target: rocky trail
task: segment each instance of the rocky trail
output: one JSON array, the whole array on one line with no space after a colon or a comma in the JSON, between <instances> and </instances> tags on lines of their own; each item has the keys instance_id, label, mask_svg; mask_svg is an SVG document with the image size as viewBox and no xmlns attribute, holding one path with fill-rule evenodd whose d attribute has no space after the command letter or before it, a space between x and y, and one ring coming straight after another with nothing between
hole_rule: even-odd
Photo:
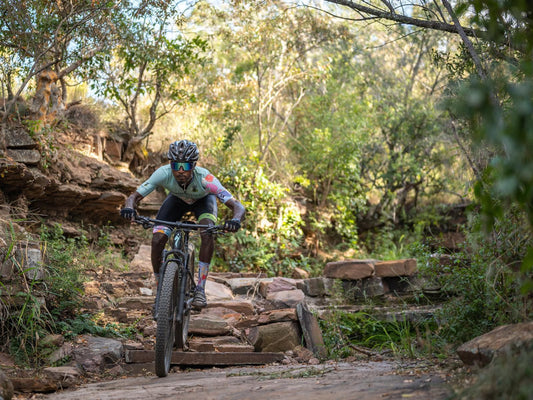
<instances>
[{"instance_id":1,"label":"rocky trail","mask_svg":"<svg viewBox=\"0 0 533 400\"><path fill-rule=\"evenodd\" d=\"M422 374L419 367L402 367L393 359L378 353L363 351L356 358L340 363L328 362L317 321L334 309L356 311L365 307L343 304L343 297L376 297L390 299L390 305L381 308L383 318L424 318L432 313L431 307L404 307L401 295L420 289L414 260L383 262L376 260L347 260L325 265L323 276L310 278L302 271L295 270L295 276L270 278L257 274L211 273L207 287L208 308L192 316L190 327L190 352L175 355L174 373L162 380L153 376L153 350L156 325L151 316L153 280L149 260L149 247L138 242L122 229L112 234L112 244L136 255L126 270L119 270L106 266L96 266L88 274L84 289L84 312L98 316L99 324L122 323L134 328L135 334L128 339L84 335L69 339L57 334L40 340L49 351L45 354L45 367L38 370L24 370L17 367L9 355L0 352L0 394L5 395L14 390L16 400L43 396L62 396L72 392L72 398L82 398L82 390L111 390L116 384L120 394L101 398L126 398L137 392L133 385L126 396L120 395L121 385L138 384L154 387L162 386L162 399L166 390L194 393L205 387L204 397L217 398L221 385L208 385L209 380L223 378L236 383L244 399L251 393L258 399L262 388L266 397L275 390L294 388L293 398L307 389L325 388L340 393L344 381L357 387L376 379L384 394L391 388L381 382L390 378L393 386L400 381L399 389L409 386L412 390L443 379L440 372L422 383L417 380ZM69 222L80 219L80 212L90 215L91 221L118 221L117 210L139 182L129 174L111 167L100 158L84 155L91 146L90 140L74 141L67 134L56 137L62 150L56 153L46 174L37 168L41 159L36 144L21 127L6 129L6 143L11 157L0 159L2 181L0 214L7 222L13 216L25 221L33 208L60 224L67 237L79 236L77 224ZM19 243L15 251L28 281L41 281L46 274L39 242ZM1 303L9 305L20 285L14 265L7 263L0 264L0 278L7 286L0 291ZM153 212L158 206L144 202L141 212ZM237 392L229 391L225 398L239 398ZM84 151L73 151L73 143ZM338 382L332 388L326 382ZM151 199L158 205L160 199Z\"/></svg>"},{"instance_id":2,"label":"rocky trail","mask_svg":"<svg viewBox=\"0 0 533 400\"><path fill-rule=\"evenodd\" d=\"M68 342L61 336L49 338L55 346L47 361L48 365L63 364L45 368L32 376L11 374L17 399L35 398L68 399L109 399L150 397L167 399L172 392L189 399L201 393L204 398L247 398L286 397L303 398L312 393L315 399L340 394L349 398L367 393L365 398L427 398L443 399L448 391L446 373L440 366L413 362L405 364L385 355L361 349L360 356L341 362L328 361L318 319L326 317L330 310L339 308L357 310L357 306L340 304L338 289L353 296L374 296L391 298L391 306L383 308L383 318L419 318L425 318L433 311L425 307L398 308L393 299L416 289L416 261L412 259L383 262L375 260L350 260L326 264L323 277L308 278L303 272L295 271L295 277L268 278L259 274L211 273L207 286L208 308L192 314L189 329L189 352L174 352L172 373L166 378L155 378L153 362L156 324L151 315L154 282L150 262L150 247L142 244L127 270L101 269L92 271L92 275L84 286L84 312L99 313L100 322L129 324L137 330L135 337L128 340L85 335Z\"/></svg>"},{"instance_id":3,"label":"rocky trail","mask_svg":"<svg viewBox=\"0 0 533 400\"><path fill-rule=\"evenodd\" d=\"M280 399L306 400L311 399L353 399L364 400L389 399L444 400L451 392L444 373L433 372L422 372L413 365L401 367L393 362L365 361L363 362L327 362L316 366L302 365L269 365L262 367L217 368L177 371L164 378L145 376L88 384L74 390L68 390L49 395L33 397L38 399L57 400L74 399L78 400L145 399L168 399L172 398L217 400Z\"/></svg>"},{"instance_id":4,"label":"rocky trail","mask_svg":"<svg viewBox=\"0 0 533 400\"><path fill-rule=\"evenodd\" d=\"M97 315L100 325L120 323L132 329L127 339L86 334L67 341L63 335L51 335L41 341L50 345L44 368L37 370L18 370L10 357L0 352L0 387L5 395L14 392L13 399L115 399L166 398L245 399L325 399L346 398L369 399L447 399L452 392L457 373L474 364L484 365L508 347L533 339L533 323L504 326L464 344L457 351L459 358L444 360L399 359L391 354L354 346L355 355L339 361L328 359L320 324L334 324L328 315L338 309L347 312L367 311L384 321L420 321L432 316L438 307L438 301L429 306L416 306L406 300L416 294L437 295L440 288L429 287L418 275L416 259L386 261L372 260L346 260L326 263L322 276L309 278L304 271L294 270L294 276L269 278L259 274L211 273L207 285L208 308L192 314L189 329L189 352L174 352L171 373L163 379L154 375L154 351L156 325L151 314L154 281L150 263L150 246L140 246L126 270L100 266L90 271L84 286L84 313ZM374 298L374 302L357 301Z\"/></svg>"}]
</instances>

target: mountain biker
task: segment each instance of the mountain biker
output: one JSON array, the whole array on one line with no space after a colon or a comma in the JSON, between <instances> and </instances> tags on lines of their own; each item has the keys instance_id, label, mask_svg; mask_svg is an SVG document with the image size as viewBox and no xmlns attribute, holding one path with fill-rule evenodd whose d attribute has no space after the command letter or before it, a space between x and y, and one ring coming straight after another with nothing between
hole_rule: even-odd
<instances>
[{"instance_id":1,"label":"mountain biker","mask_svg":"<svg viewBox=\"0 0 533 400\"><path fill-rule=\"evenodd\" d=\"M159 168L126 199L124 208L120 210L120 216L132 220L136 217L136 206L145 197L158 187L163 187L170 193L166 198L158 211L156 219L167 221L179 221L188 210L193 212L199 224L203 224L213 226L217 220L217 198L233 211L232 218L224 222L224 231L236 232L240 229L245 213L245 209L241 203L234 198L208 170L195 165L200 155L196 144L187 140L179 140L170 144L167 156L170 163ZM199 255L198 280L192 305L197 308L206 307L205 285L214 249L214 239L212 235L201 232L201 243ZM159 269L162 262L162 253L171 231L168 227L161 225L153 227L153 235L151 247L151 260L157 288L159 278Z\"/></svg>"}]
</instances>

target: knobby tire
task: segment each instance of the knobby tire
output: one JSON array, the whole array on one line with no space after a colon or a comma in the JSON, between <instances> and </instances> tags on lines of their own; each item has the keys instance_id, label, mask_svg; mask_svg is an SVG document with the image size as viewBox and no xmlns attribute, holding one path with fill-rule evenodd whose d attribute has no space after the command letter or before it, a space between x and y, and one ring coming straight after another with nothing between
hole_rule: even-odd
<instances>
[{"instance_id":1,"label":"knobby tire","mask_svg":"<svg viewBox=\"0 0 533 400\"><path fill-rule=\"evenodd\" d=\"M175 324L177 309L177 302L179 283L179 276L178 272L179 266L176 261L172 261L167 264L160 291L157 307L157 323L155 353L155 372L158 377L164 377L168 375L170 367L175 338Z\"/></svg>"}]
</instances>

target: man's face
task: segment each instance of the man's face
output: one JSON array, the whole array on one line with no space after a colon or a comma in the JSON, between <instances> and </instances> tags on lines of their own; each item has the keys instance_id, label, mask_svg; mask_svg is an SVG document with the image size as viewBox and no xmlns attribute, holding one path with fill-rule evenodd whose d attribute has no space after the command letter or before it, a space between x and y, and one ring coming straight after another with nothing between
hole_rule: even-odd
<instances>
[{"instance_id":1,"label":"man's face","mask_svg":"<svg viewBox=\"0 0 533 400\"><path fill-rule=\"evenodd\" d=\"M178 183L182 185L187 184L191 180L194 169L194 163L180 163L171 161L170 163L173 175Z\"/></svg>"}]
</instances>

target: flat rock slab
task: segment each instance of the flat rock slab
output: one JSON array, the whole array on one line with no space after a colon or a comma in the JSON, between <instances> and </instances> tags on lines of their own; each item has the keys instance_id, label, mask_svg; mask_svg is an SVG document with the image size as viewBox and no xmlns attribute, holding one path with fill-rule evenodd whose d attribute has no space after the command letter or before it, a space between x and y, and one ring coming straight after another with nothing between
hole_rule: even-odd
<instances>
[{"instance_id":1,"label":"flat rock slab","mask_svg":"<svg viewBox=\"0 0 533 400\"><path fill-rule=\"evenodd\" d=\"M374 266L375 260L344 260L342 261L330 262L325 265L324 272L324 276L327 278L349 280L357 280L367 278L374 274Z\"/></svg>"},{"instance_id":2,"label":"flat rock slab","mask_svg":"<svg viewBox=\"0 0 533 400\"><path fill-rule=\"evenodd\" d=\"M305 294L300 289L288 290L269 293L266 299L271 302L275 307L280 308L295 308L297 304L301 303L305 298Z\"/></svg>"},{"instance_id":3,"label":"flat rock slab","mask_svg":"<svg viewBox=\"0 0 533 400\"><path fill-rule=\"evenodd\" d=\"M259 353L261 352L182 352L174 351L172 355L171 363L174 365L193 366L221 366L244 365L257 365L268 364L281 361L285 357L283 353L269 352ZM155 359L155 352L148 350L127 350L125 357L127 363L140 363L153 362Z\"/></svg>"},{"instance_id":4,"label":"flat rock slab","mask_svg":"<svg viewBox=\"0 0 533 400\"><path fill-rule=\"evenodd\" d=\"M222 318L215 315L205 314L201 314L199 315L192 315L190 319L189 326L189 334L195 335L196 334L202 336L218 336L227 334L231 330L226 320Z\"/></svg>"},{"instance_id":5,"label":"flat rock slab","mask_svg":"<svg viewBox=\"0 0 533 400\"><path fill-rule=\"evenodd\" d=\"M90 384L73 391L69 390L46 396L48 400L120 400L173 399L187 400L210 399L233 400L267 400L280 399L303 400L322 400L345 399L372 400L380 399L441 400L448 399L452 392L440 376L434 373L422 374L412 373L412 370L398 373L397 361L391 362L341 363L312 366L299 366L272 365L256 367L248 366L182 371L170 374L164 378L158 378L151 376L142 376Z\"/></svg>"},{"instance_id":6,"label":"flat rock slab","mask_svg":"<svg viewBox=\"0 0 533 400\"><path fill-rule=\"evenodd\" d=\"M251 277L247 278L236 278L228 279L227 283L231 288L233 294L250 295L254 294L259 291L259 285L263 282L272 282L274 278L260 278Z\"/></svg>"},{"instance_id":7,"label":"flat rock slab","mask_svg":"<svg viewBox=\"0 0 533 400\"><path fill-rule=\"evenodd\" d=\"M322 333L315 315L310 311L308 306L304 303L300 303L297 307L297 313L300 323L305 341L306 347L314 353L318 358L325 358L327 355L327 350L324 344Z\"/></svg>"},{"instance_id":8,"label":"flat rock slab","mask_svg":"<svg viewBox=\"0 0 533 400\"><path fill-rule=\"evenodd\" d=\"M33 165L37 164L41 160L41 156L38 150L28 149L7 149L7 155L12 159L17 162L21 162L21 163Z\"/></svg>"},{"instance_id":9,"label":"flat rock slab","mask_svg":"<svg viewBox=\"0 0 533 400\"><path fill-rule=\"evenodd\" d=\"M254 315L254 307L252 302L248 300L230 300L228 301L212 301L208 302L207 310L214 308L223 308L231 310L235 312L240 313L246 315ZM212 283L210 281L209 285Z\"/></svg>"},{"instance_id":10,"label":"flat rock slab","mask_svg":"<svg viewBox=\"0 0 533 400\"><path fill-rule=\"evenodd\" d=\"M233 336L221 336L217 337L211 338L198 337L194 337L189 340L189 348L195 352L254 352L254 347L243 343L237 338Z\"/></svg>"},{"instance_id":11,"label":"flat rock slab","mask_svg":"<svg viewBox=\"0 0 533 400\"><path fill-rule=\"evenodd\" d=\"M266 280L260 282L259 291L262 296L266 298L271 293L290 290L295 290L298 281L294 279L288 278L279 277L275 277L272 281L264 281Z\"/></svg>"},{"instance_id":12,"label":"flat rock slab","mask_svg":"<svg viewBox=\"0 0 533 400\"><path fill-rule=\"evenodd\" d=\"M5 143L8 148L36 148L37 146L36 142L30 136L27 132L25 127L21 126L9 128L4 130L5 134Z\"/></svg>"},{"instance_id":13,"label":"flat rock slab","mask_svg":"<svg viewBox=\"0 0 533 400\"><path fill-rule=\"evenodd\" d=\"M205 290L208 303L214 302L218 302L228 300L233 300L234 296L232 291L229 287L224 284L209 280L207 281Z\"/></svg>"},{"instance_id":14,"label":"flat rock slab","mask_svg":"<svg viewBox=\"0 0 533 400\"><path fill-rule=\"evenodd\" d=\"M411 276L418 271L417 265L417 261L413 258L408 259L386 261L380 261L375 263L374 266L375 275L379 277Z\"/></svg>"}]
</instances>

